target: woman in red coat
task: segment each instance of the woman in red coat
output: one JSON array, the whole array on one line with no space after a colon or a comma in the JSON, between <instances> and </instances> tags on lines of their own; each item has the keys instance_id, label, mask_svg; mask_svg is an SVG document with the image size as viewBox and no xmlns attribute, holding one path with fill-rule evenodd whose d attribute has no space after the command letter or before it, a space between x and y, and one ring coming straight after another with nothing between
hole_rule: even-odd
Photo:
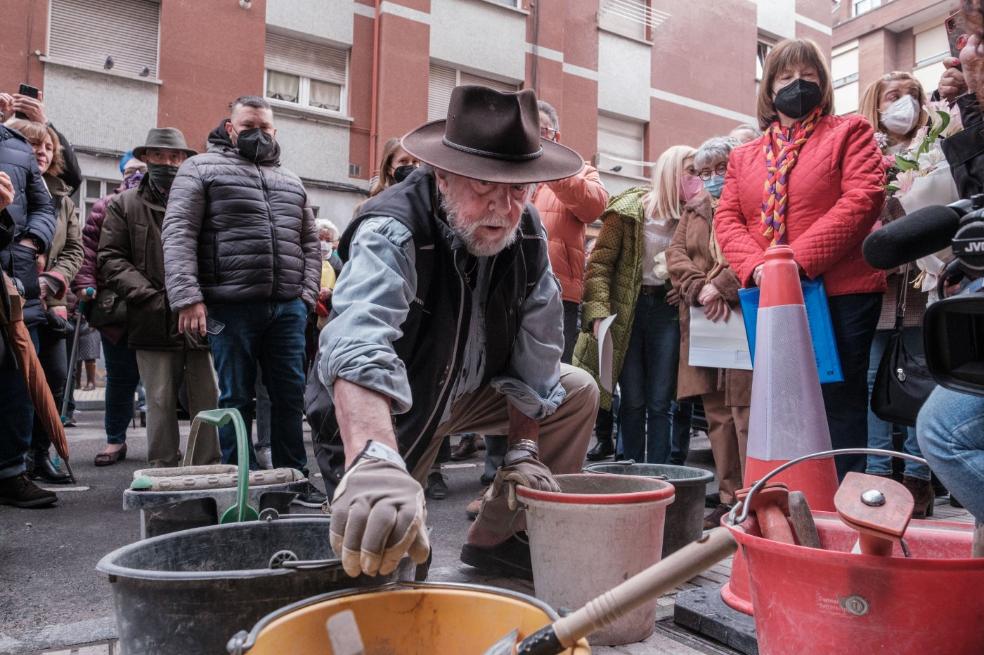
<instances>
[{"instance_id":1,"label":"woman in red coat","mask_svg":"<svg viewBox=\"0 0 984 655\"><path fill-rule=\"evenodd\" d=\"M743 286L759 284L766 250L772 244L789 244L804 277L824 280L845 381L823 385L823 395L834 448L867 446L867 372L869 351L878 320L885 276L865 263L861 251L862 242L879 216L884 198L882 160L869 122L860 116L833 116L833 91L828 70L819 48L811 40L788 40L779 44L768 56L758 98L758 119L764 135L732 152L721 201L715 217L716 237ZM837 457L839 476L851 470L864 472L864 456Z\"/></svg>"}]
</instances>

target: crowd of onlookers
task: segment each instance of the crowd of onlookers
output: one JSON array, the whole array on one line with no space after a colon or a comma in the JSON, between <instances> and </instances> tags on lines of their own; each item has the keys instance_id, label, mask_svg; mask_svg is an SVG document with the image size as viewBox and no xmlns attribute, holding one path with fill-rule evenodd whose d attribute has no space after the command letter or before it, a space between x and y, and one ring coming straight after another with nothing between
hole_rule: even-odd
<instances>
[{"instance_id":1,"label":"crowd of onlookers","mask_svg":"<svg viewBox=\"0 0 984 655\"><path fill-rule=\"evenodd\" d=\"M691 312L700 311L711 321L728 320L739 307L738 289L758 284L767 246L788 243L804 276L824 283L844 381L822 385L833 447L891 447L895 431L906 453L921 454L915 427L886 424L870 411L869 400L876 370L897 328L913 352L921 350L921 318L928 299L915 264L886 275L864 262L860 244L871 231L905 213L886 193L893 160L926 134L931 99L915 77L891 71L866 90L859 114L836 116L828 64L812 41L783 41L768 56L758 94L758 125L743 125L699 144L672 146L654 158L651 183L610 196L591 164L574 177L538 185L532 199L547 235L550 262L563 296L564 361L599 376L598 330L611 315L613 389L602 389L591 460L615 456L640 462L684 464L695 414L704 416L720 487L712 523L731 507L742 482L753 372L689 365ZM0 93L0 202L12 240L0 253L0 264L24 300L23 318L64 422L71 426L71 403L62 398L69 369L84 368L90 386L100 345L105 366L105 448L94 458L97 466L109 466L127 457L126 435L139 385L144 390L150 464L175 467L181 460L178 415L216 407L237 408L258 433L249 454L253 465L308 469L302 426L319 331L331 317L331 292L344 264L335 250L340 236L332 223L314 218L301 179L282 166L272 109L261 97L241 96L207 137L207 152L197 153L177 128L158 127L119 162L123 182L81 221L71 196L82 180L70 142L47 121L42 100ZM0 368L0 501L21 506L51 505L56 495L30 481L63 482L69 480L23 393L11 393L18 371L6 361ZM955 117L945 139L976 154L968 132L981 121L975 35L962 71L953 60L933 96ZM484 442L487 484L506 453L504 436L462 435L454 451L446 438L427 483L431 498L448 493L439 463L470 457ZM395 138L385 145L370 197L403 180L418 165ZM932 512L934 494L929 468L909 461L901 479L914 496L917 516ZM236 460L236 438L228 424L187 458L195 464ZM838 474L855 471L892 476L891 462L881 457L838 457ZM541 139L560 141L561 121L551 104L539 102ZM978 164L966 157L956 180L962 196L980 188ZM322 472L340 471L340 455L315 448ZM300 500L318 506L326 497L314 485ZM589 251L585 228L600 219L601 228ZM324 475L330 495L338 478ZM72 353L84 366L68 366Z\"/></svg>"}]
</instances>

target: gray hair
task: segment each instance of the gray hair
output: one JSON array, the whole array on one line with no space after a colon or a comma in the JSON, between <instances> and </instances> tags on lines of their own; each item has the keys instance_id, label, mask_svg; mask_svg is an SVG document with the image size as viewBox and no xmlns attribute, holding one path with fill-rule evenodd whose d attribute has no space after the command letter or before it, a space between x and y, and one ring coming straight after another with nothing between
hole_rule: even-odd
<instances>
[{"instance_id":1,"label":"gray hair","mask_svg":"<svg viewBox=\"0 0 984 655\"><path fill-rule=\"evenodd\" d=\"M699 170L712 161L722 158L727 159L730 155L731 151L740 144L737 140L731 137L712 137L700 145L694 157L694 167Z\"/></svg>"},{"instance_id":2,"label":"gray hair","mask_svg":"<svg viewBox=\"0 0 984 655\"><path fill-rule=\"evenodd\" d=\"M757 126L750 124L740 124L732 129L729 135L733 135L737 132L749 132L754 136L751 138L746 140L752 140L761 136L762 132Z\"/></svg>"},{"instance_id":3,"label":"gray hair","mask_svg":"<svg viewBox=\"0 0 984 655\"><path fill-rule=\"evenodd\" d=\"M553 130L559 131L560 127L558 114L555 108L549 103L542 100L538 100L537 105L538 111L546 114L550 120Z\"/></svg>"}]
</instances>

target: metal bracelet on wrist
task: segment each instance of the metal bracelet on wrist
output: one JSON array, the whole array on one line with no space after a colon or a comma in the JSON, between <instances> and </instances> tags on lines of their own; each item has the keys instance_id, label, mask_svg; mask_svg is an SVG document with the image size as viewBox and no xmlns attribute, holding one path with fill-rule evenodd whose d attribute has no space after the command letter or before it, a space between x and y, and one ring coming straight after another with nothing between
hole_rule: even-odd
<instances>
[{"instance_id":1,"label":"metal bracelet on wrist","mask_svg":"<svg viewBox=\"0 0 984 655\"><path fill-rule=\"evenodd\" d=\"M521 439L509 445L509 449L504 457L504 464L509 465L523 460L530 459L538 460L539 451L537 442L527 439Z\"/></svg>"}]
</instances>

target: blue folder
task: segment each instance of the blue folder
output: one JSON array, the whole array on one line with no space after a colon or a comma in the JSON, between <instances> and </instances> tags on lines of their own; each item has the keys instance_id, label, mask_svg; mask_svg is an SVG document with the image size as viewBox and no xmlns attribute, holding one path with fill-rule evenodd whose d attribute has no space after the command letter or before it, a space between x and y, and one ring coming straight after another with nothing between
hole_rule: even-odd
<instances>
[{"instance_id":1,"label":"blue folder","mask_svg":"<svg viewBox=\"0 0 984 655\"><path fill-rule=\"evenodd\" d=\"M825 289L822 279L812 280L801 280L806 311L820 384L843 382L843 375ZM753 365L755 360L756 326L760 295L760 288L740 289L739 298Z\"/></svg>"}]
</instances>

